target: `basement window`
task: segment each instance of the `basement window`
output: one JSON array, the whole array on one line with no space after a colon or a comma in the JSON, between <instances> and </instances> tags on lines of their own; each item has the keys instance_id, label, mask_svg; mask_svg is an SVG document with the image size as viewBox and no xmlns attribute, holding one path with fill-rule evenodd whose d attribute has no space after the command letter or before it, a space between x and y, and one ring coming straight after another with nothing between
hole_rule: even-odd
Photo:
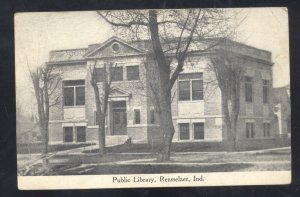
<instances>
[{"instance_id":1,"label":"basement window","mask_svg":"<svg viewBox=\"0 0 300 197\"><path fill-rule=\"evenodd\" d=\"M190 138L189 127L189 123L179 123L180 136L180 140L189 140Z\"/></svg>"},{"instance_id":2,"label":"basement window","mask_svg":"<svg viewBox=\"0 0 300 197\"><path fill-rule=\"evenodd\" d=\"M270 137L270 123L263 123L263 136L266 137Z\"/></svg>"},{"instance_id":3,"label":"basement window","mask_svg":"<svg viewBox=\"0 0 300 197\"><path fill-rule=\"evenodd\" d=\"M254 123L246 123L246 138L254 138L255 135L254 130Z\"/></svg>"},{"instance_id":4,"label":"basement window","mask_svg":"<svg viewBox=\"0 0 300 197\"><path fill-rule=\"evenodd\" d=\"M64 127L64 133L63 138L64 136L64 142L73 142L73 127Z\"/></svg>"},{"instance_id":5,"label":"basement window","mask_svg":"<svg viewBox=\"0 0 300 197\"><path fill-rule=\"evenodd\" d=\"M193 124L194 128L194 139L204 139L204 123L195 123Z\"/></svg>"},{"instance_id":6,"label":"basement window","mask_svg":"<svg viewBox=\"0 0 300 197\"><path fill-rule=\"evenodd\" d=\"M84 126L79 126L77 127L76 128L76 134L77 142L86 142L86 127Z\"/></svg>"}]
</instances>

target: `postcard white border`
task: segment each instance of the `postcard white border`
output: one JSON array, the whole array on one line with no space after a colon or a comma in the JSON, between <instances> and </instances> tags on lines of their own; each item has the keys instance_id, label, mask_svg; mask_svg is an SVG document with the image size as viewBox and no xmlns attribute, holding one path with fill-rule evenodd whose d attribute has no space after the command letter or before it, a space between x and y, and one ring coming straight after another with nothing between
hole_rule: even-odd
<instances>
[{"instance_id":1,"label":"postcard white border","mask_svg":"<svg viewBox=\"0 0 300 197\"><path fill-rule=\"evenodd\" d=\"M224 172L196 173L153 174L127 174L119 175L121 174L111 175L85 175L63 176L18 176L18 188L21 190L33 190L37 189L41 190L54 189L74 189L119 188L132 188L165 187L190 187L213 186L226 186L249 185L274 185L291 184L291 171L262 171L260 172ZM190 182L187 181L179 182L174 181L170 182L159 182L160 176L167 178L175 178L179 176L183 178L189 178ZM140 177L149 179L153 178L157 181L152 183L146 182L133 182L133 177ZM131 182L121 182L123 183L113 182L113 177L122 178L126 177L126 178L131 180ZM203 181L193 181L194 176L203 178Z\"/></svg>"}]
</instances>

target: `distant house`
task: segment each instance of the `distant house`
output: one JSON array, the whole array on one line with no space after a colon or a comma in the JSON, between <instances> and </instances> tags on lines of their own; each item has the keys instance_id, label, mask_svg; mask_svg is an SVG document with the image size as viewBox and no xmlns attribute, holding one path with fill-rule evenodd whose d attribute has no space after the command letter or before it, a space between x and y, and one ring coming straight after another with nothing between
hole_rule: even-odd
<instances>
[{"instance_id":1,"label":"distant house","mask_svg":"<svg viewBox=\"0 0 300 197\"><path fill-rule=\"evenodd\" d=\"M50 58L47 64L54 66L61 75L62 79L59 90L64 97L60 106L51 109L50 116L49 143L79 143L89 141L97 141L98 137L97 131L98 125L95 110L94 93L90 83L89 65L96 64L96 68L99 75L98 82L100 91L102 83L103 64L109 61L117 64L114 79L112 86L113 90L109 98L106 131L107 142L111 139L124 140L130 137L133 143L143 142L144 143L156 141L162 139L158 123L158 115L151 99L151 93L148 81L147 68L153 67L153 59L147 54L151 48L148 41L134 42L127 42L116 37L112 37L103 43L90 45L86 48L50 51ZM226 128L221 103L221 93L218 87L208 82L215 81L216 77L212 70L208 70L208 56L219 52L223 50L227 50L225 46L221 45L205 53L196 49L190 54L180 75L173 88L172 112L175 131L173 141L181 142L198 141L222 141L226 139ZM278 130L274 128L275 117L273 112L274 104L272 98L273 93L272 62L270 52L232 41L227 41L232 44L232 49L237 57L242 57L246 60L245 67L245 75L242 82L240 93L240 116L238 122L238 128L237 139L258 139L275 137L279 135ZM145 89L137 89L139 85L144 85ZM172 59L172 53L169 58Z\"/></svg>"},{"instance_id":2,"label":"distant house","mask_svg":"<svg viewBox=\"0 0 300 197\"><path fill-rule=\"evenodd\" d=\"M291 130L291 117L290 98L290 85L286 85L286 86L275 88L273 90L273 98L275 106L276 121L276 126L278 127L279 133L282 136L290 136Z\"/></svg>"},{"instance_id":3,"label":"distant house","mask_svg":"<svg viewBox=\"0 0 300 197\"><path fill-rule=\"evenodd\" d=\"M25 144L39 142L41 141L41 135L40 133L38 124L31 119L31 118L21 115L18 114L17 119L17 143L20 144Z\"/></svg>"}]
</instances>

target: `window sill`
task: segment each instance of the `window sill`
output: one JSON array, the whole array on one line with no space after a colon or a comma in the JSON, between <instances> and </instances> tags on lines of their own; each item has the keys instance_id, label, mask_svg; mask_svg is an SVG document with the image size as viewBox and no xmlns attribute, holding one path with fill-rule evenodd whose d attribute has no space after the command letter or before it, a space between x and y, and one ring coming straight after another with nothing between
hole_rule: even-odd
<instances>
[{"instance_id":1,"label":"window sill","mask_svg":"<svg viewBox=\"0 0 300 197\"><path fill-rule=\"evenodd\" d=\"M197 142L208 141L205 139L193 139L183 140L179 139L178 142Z\"/></svg>"},{"instance_id":2,"label":"window sill","mask_svg":"<svg viewBox=\"0 0 300 197\"><path fill-rule=\"evenodd\" d=\"M140 80L129 80L131 81L127 80L122 80L124 81L112 81L112 84L115 84L127 82L140 82Z\"/></svg>"},{"instance_id":3,"label":"window sill","mask_svg":"<svg viewBox=\"0 0 300 197\"><path fill-rule=\"evenodd\" d=\"M127 82L128 83L134 82L135 83L141 82L141 80L124 80L122 81L112 81L112 84L118 84L126 82L125 83ZM97 82L97 85L99 85L103 83L104 82Z\"/></svg>"},{"instance_id":4,"label":"window sill","mask_svg":"<svg viewBox=\"0 0 300 197\"><path fill-rule=\"evenodd\" d=\"M75 141L69 142L64 142L63 140L63 144L86 144L87 142L86 141L84 142Z\"/></svg>"},{"instance_id":5,"label":"window sill","mask_svg":"<svg viewBox=\"0 0 300 197\"><path fill-rule=\"evenodd\" d=\"M180 142L191 142L193 140L189 139L183 139L185 140L182 139L177 140Z\"/></svg>"},{"instance_id":6,"label":"window sill","mask_svg":"<svg viewBox=\"0 0 300 197\"><path fill-rule=\"evenodd\" d=\"M85 105L79 105L77 106L63 106L64 109L68 109L77 108L85 108Z\"/></svg>"},{"instance_id":7,"label":"window sill","mask_svg":"<svg viewBox=\"0 0 300 197\"><path fill-rule=\"evenodd\" d=\"M178 100L179 103L191 103L204 102L203 98L202 100L181 100L183 101Z\"/></svg>"}]
</instances>

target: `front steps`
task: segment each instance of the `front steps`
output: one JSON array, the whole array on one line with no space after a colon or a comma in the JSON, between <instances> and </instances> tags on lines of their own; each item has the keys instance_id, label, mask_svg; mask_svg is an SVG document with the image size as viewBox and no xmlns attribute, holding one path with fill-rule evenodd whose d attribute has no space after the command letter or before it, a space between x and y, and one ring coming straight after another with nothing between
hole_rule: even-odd
<instances>
[{"instance_id":1,"label":"front steps","mask_svg":"<svg viewBox=\"0 0 300 197\"><path fill-rule=\"evenodd\" d=\"M114 146L122 144L124 144L128 139L129 138L128 135L109 135L111 136L106 136L106 146Z\"/></svg>"}]
</instances>

